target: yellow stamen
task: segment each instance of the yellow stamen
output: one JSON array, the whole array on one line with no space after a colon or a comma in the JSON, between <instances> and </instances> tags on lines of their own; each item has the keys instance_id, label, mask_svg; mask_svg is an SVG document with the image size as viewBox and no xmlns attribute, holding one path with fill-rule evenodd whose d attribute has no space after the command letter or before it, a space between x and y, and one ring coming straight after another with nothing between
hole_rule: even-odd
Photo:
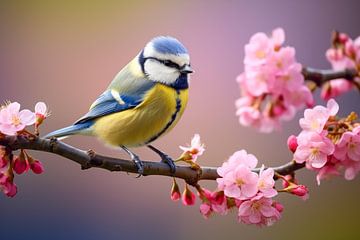
<instances>
[{"instance_id":1,"label":"yellow stamen","mask_svg":"<svg viewBox=\"0 0 360 240\"><path fill-rule=\"evenodd\" d=\"M266 55L264 51L260 50L258 50L255 55L256 55L257 58L261 59L265 58Z\"/></svg>"},{"instance_id":2,"label":"yellow stamen","mask_svg":"<svg viewBox=\"0 0 360 240\"><path fill-rule=\"evenodd\" d=\"M19 117L15 115L13 115L12 118L12 124L15 126L17 126L21 124L21 121Z\"/></svg>"},{"instance_id":3,"label":"yellow stamen","mask_svg":"<svg viewBox=\"0 0 360 240\"><path fill-rule=\"evenodd\" d=\"M242 180L244 179L236 179L236 183L239 187L240 186L242 185L246 182Z\"/></svg>"}]
</instances>

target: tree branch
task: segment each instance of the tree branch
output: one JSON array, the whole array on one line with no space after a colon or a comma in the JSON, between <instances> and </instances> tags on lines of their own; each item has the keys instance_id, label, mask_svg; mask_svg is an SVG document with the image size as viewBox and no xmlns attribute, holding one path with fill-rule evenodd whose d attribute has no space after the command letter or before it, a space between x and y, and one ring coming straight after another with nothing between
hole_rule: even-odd
<instances>
[{"instance_id":1,"label":"tree branch","mask_svg":"<svg viewBox=\"0 0 360 240\"><path fill-rule=\"evenodd\" d=\"M352 82L354 82L355 77L358 77L359 75L356 69L333 70L325 70L317 69L306 67L305 66L302 70L302 74L304 75L305 80L309 80L313 82L319 87L321 87L324 83L329 81L332 80L342 78Z\"/></svg>"},{"instance_id":2,"label":"tree branch","mask_svg":"<svg viewBox=\"0 0 360 240\"><path fill-rule=\"evenodd\" d=\"M64 157L81 165L82 169L88 169L93 167L105 169L111 171L118 171L132 173L137 173L137 169L135 164L132 161L99 155L92 151L84 151L62 142L54 139L44 139L37 137L19 135L17 136L4 136L0 134L0 145L6 146L8 148L12 151L20 149L27 149L53 153ZM175 174L172 174L167 164L161 162L143 161L144 165L144 176L155 175L169 176L183 179L188 183L195 186L199 180L215 180L219 177L216 167L201 167L200 171L196 171L187 166L177 166ZM318 86L320 86L326 82L334 79L343 78L354 82L355 77L359 76L355 69L347 69L338 71L332 70L322 70L304 67L302 72L306 80L312 81ZM281 166L275 167L272 168L279 174L284 175L290 174L304 167L304 164L298 164L292 161ZM254 169L255 172L259 172L259 169Z\"/></svg>"},{"instance_id":3,"label":"tree branch","mask_svg":"<svg viewBox=\"0 0 360 240\"><path fill-rule=\"evenodd\" d=\"M93 167L105 169L111 171L118 171L132 173L137 173L137 169L135 164L132 161L99 155L91 151L84 151L62 142L55 139L44 139L36 137L31 138L20 135L18 136L6 136L0 139L0 144L8 148L13 151L20 149L27 149L53 153L64 157L81 165L82 169L88 169ZM189 184L194 185L200 180L215 180L220 177L217 173L217 167L201 167L201 171L196 171L187 166L177 166L175 174L172 174L167 164L161 162L143 161L144 165L144 176L155 175L170 176L183 179ZM286 175L304 167L304 164L298 164L293 161L278 167L274 167L274 170L281 175ZM258 172L260 170L256 168L254 171Z\"/></svg>"}]
</instances>

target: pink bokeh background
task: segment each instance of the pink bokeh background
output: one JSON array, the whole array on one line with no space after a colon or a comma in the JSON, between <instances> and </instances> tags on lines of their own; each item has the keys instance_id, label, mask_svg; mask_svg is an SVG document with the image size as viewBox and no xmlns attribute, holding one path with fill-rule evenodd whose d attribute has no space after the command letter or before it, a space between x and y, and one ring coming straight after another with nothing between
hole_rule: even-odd
<instances>
[{"instance_id":1,"label":"pink bokeh background","mask_svg":"<svg viewBox=\"0 0 360 240\"><path fill-rule=\"evenodd\" d=\"M191 80L189 104L182 119L172 132L154 143L174 158L181 153L179 146L189 142L194 133L199 133L206 145L206 153L198 160L201 165L218 166L236 150L243 149L256 155L260 162L273 167L289 161L291 156L286 147L287 135L299 133L298 120L300 114L292 121L283 125L283 131L265 135L239 125L235 113L234 101L239 97L239 88L234 78L243 70L244 47L252 34L261 31L270 33L276 27L284 27L286 34L286 44L296 47L298 61L305 65L320 68L330 68L324 54L330 43L330 32L335 29L345 32L354 37L359 35L359 4L355 1L300 1L201 1L63 1L56 2L38 1L3 1L0 5L0 101L8 99L22 103L23 107L32 108L38 100L46 101L53 114L40 129L42 134L70 124L86 112L89 106L106 87L116 73L139 52L148 40L157 35L170 35L179 39L188 48L195 71ZM273 227L261 229L236 223L236 212L224 217L217 216L205 221L199 213L198 206L186 207L169 199L171 179L163 177L143 177L139 179L125 173L112 173L99 169L81 170L75 163L54 155L34 152L35 156L43 161L47 172L39 176L29 174L15 178L19 189L18 195L12 200L0 195L0 239L104 239L202 239L233 238L254 239L311 239L315 238L332 239L359 239L360 234L357 230L360 211L359 179L349 182L339 178L323 182L320 188L315 183L315 175L304 170L299 172L299 179L310 187L310 199L304 202L294 197L282 194L278 198L285 206L284 218ZM65 141L83 149L92 149L103 154L122 157L127 156L119 150L106 148L94 138L74 137ZM340 113L344 115L351 111L360 112L360 94L355 91L337 99L341 107ZM142 148L134 150L144 159L158 159L149 149ZM204 186L215 187L214 182L204 182Z\"/></svg>"}]
</instances>

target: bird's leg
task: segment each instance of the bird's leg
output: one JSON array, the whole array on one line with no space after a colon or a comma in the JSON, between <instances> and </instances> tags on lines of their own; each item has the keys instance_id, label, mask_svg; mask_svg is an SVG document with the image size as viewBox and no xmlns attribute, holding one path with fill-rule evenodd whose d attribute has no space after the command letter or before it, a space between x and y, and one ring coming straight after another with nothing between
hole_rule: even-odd
<instances>
[{"instance_id":1,"label":"bird's leg","mask_svg":"<svg viewBox=\"0 0 360 240\"><path fill-rule=\"evenodd\" d=\"M176 170L176 166L172 158L163 152L151 145L147 145L147 147L148 147L155 152L161 157L161 162L163 162L167 164L170 168L171 172L172 173L174 174Z\"/></svg>"},{"instance_id":2,"label":"bird's leg","mask_svg":"<svg viewBox=\"0 0 360 240\"><path fill-rule=\"evenodd\" d=\"M135 164L138 170L139 176L139 178L142 174L143 176L144 170L144 165L143 163L138 156L131 151L126 147L125 146L121 146L121 147L124 151L128 153L131 158L131 159Z\"/></svg>"}]
</instances>

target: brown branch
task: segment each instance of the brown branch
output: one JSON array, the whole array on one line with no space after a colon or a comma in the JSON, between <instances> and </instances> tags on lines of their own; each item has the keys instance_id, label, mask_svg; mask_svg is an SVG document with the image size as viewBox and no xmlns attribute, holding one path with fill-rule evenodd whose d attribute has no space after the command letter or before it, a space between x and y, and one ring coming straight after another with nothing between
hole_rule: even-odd
<instances>
[{"instance_id":1,"label":"brown branch","mask_svg":"<svg viewBox=\"0 0 360 240\"><path fill-rule=\"evenodd\" d=\"M132 161L99 155L91 151L84 151L62 142L54 139L30 138L26 137L19 135L21 136L7 136L0 139L0 144L8 148L13 151L20 149L27 149L53 153L64 157L81 165L82 169L88 169L93 167L105 169L111 171L119 171L131 173L137 173L136 165ZM219 177L216 167L201 167L201 171L198 172L187 166L177 166L175 174L172 174L167 164L161 162L143 161L144 165L144 176L155 175L170 176L183 179L189 184L194 185L200 180L215 180ZM291 162L278 167L274 167L274 170L281 175L286 175L304 167L304 164L296 164L295 162ZM257 173L260 169L255 169Z\"/></svg>"},{"instance_id":2,"label":"brown branch","mask_svg":"<svg viewBox=\"0 0 360 240\"><path fill-rule=\"evenodd\" d=\"M356 69L333 70L325 70L317 69L306 67L305 66L302 70L302 74L303 74L305 79L313 82L319 87L320 87L325 83L331 80L342 78L355 83L354 81L355 77L358 77L359 75Z\"/></svg>"}]
</instances>

